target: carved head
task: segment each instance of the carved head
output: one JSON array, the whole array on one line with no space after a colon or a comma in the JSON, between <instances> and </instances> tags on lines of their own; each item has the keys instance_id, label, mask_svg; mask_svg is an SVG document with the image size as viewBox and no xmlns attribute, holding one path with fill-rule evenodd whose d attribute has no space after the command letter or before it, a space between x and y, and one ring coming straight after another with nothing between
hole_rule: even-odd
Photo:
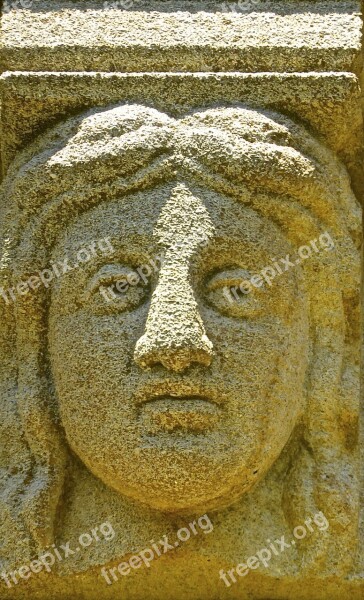
<instances>
[{"instance_id":1,"label":"carved head","mask_svg":"<svg viewBox=\"0 0 364 600\"><path fill-rule=\"evenodd\" d=\"M13 164L4 186L5 242L2 252L2 281L11 286L50 264L60 262L94 240L110 236L114 252L56 279L51 288L19 297L13 306L5 306L5 321L16 342L12 366L17 365L17 400L26 438L37 467L33 473L39 484L29 490L27 514L35 535L47 537L55 509L61 488L68 445L96 477L120 493L169 513L214 508L231 503L259 481L279 456L298 425L317 472L320 464L333 477L338 460L351 463L335 436L346 418L343 436L349 434L356 408L346 405L344 418L340 411L340 396L357 393L347 389L356 379L354 359L345 350L350 335L351 350L356 333L352 325L358 301L359 260L356 245L359 235L359 215L345 171L333 155L300 125L279 114L237 106L200 110L178 120L145 106L123 105L76 116L41 138ZM286 270L272 281L251 286L249 293L229 297L225 289L238 285L282 258L296 256L296 248L318 238L328 231L336 248L317 253ZM146 275L120 292L114 285L137 271ZM294 465L290 479L302 477L308 459L304 449L305 460ZM110 301L99 291L109 285L114 291ZM311 488L325 487L313 474Z\"/></svg>"}]
</instances>

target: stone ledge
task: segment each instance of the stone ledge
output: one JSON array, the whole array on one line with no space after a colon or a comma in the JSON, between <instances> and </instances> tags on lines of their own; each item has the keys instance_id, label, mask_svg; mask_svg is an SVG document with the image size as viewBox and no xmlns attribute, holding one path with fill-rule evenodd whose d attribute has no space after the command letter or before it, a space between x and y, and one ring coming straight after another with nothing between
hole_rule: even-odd
<instances>
[{"instance_id":1,"label":"stone ledge","mask_svg":"<svg viewBox=\"0 0 364 600\"><path fill-rule=\"evenodd\" d=\"M275 2L255 1L250 11L231 12L230 8L238 3L206 0L179 3L154 0L147 2L135 0L131 10L105 9L103 1L66 3L59 0L48 2L33 2L31 10L14 10L2 15L3 41L2 70L135 72L140 71L226 71L239 70L245 72L270 71L285 72L332 71L355 71L358 75L361 46L361 22L360 2L354 0L342 2L329 1L301 2L294 0Z\"/></svg>"}]
</instances>

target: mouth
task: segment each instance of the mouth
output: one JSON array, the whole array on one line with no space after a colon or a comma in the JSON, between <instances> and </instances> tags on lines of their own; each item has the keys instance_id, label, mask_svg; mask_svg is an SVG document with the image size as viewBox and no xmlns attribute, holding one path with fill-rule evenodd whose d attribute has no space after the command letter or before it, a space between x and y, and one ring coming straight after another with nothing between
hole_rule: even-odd
<instances>
[{"instance_id":1,"label":"mouth","mask_svg":"<svg viewBox=\"0 0 364 600\"><path fill-rule=\"evenodd\" d=\"M139 407L139 417L143 425L147 429L149 434L183 432L194 433L198 434L213 429L217 424L221 416L222 408L215 398L205 395L200 394L180 393L170 393L168 394L153 394L146 397Z\"/></svg>"}]
</instances>

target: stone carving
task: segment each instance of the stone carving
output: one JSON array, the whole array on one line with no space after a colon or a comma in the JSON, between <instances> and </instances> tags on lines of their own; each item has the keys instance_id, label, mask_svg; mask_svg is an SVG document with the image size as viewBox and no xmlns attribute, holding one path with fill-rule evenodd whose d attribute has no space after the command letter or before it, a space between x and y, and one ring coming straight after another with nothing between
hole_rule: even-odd
<instances>
[{"instance_id":1,"label":"stone carving","mask_svg":"<svg viewBox=\"0 0 364 600\"><path fill-rule=\"evenodd\" d=\"M111 238L113 254L96 256L88 264L54 280L50 286L19 293L14 301L1 301L1 342L4 359L1 371L3 438L1 505L5 516L2 534L6 553L19 560L53 543L62 529L58 516L65 513L71 487L65 473L85 466L91 485L102 486L105 502L116 496L140 510L171 519L208 510L236 510L267 484L279 494L282 520L277 525L302 523L307 515L321 509L330 520L330 531L311 538L302 551L302 568L321 568L340 559L339 571L348 572L355 549L358 512L358 466L357 445L359 354L360 213L346 172L331 151L302 126L284 115L241 105L221 106L194 111L178 120L144 105L123 104L82 113L44 134L15 160L4 183L1 204L2 222L1 279L3 289L10 289L50 265L58 264L94 239ZM280 259L294 256L297 248L327 232L334 245L285 270L269 284L266 280L231 302L225 291ZM118 281L152 260L158 266L125 292L114 286ZM111 286L114 294L109 302L100 291L101 286Z\"/></svg>"}]
</instances>

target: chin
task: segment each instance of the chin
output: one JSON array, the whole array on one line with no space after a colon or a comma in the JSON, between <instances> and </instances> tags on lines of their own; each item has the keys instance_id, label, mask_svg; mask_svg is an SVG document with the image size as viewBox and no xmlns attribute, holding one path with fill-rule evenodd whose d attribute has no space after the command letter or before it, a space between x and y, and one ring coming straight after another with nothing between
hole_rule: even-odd
<instances>
[{"instance_id":1,"label":"chin","mask_svg":"<svg viewBox=\"0 0 364 600\"><path fill-rule=\"evenodd\" d=\"M252 488L259 479L258 474L250 476L242 471L238 477L235 471L227 472L223 464L218 470L211 460L211 469L206 469L206 461L205 461L203 473L197 464L194 469L180 469L177 473L168 460L158 465L158 469L154 468L155 477L151 481L149 468L143 469L142 465L135 466L135 470L138 474L138 481L131 485L125 484L125 479L117 481L113 477L103 482L125 497L158 511L162 512L180 514L195 514L213 510L217 510L231 505ZM164 472L168 473L166 477L160 476Z\"/></svg>"},{"instance_id":2,"label":"chin","mask_svg":"<svg viewBox=\"0 0 364 600\"><path fill-rule=\"evenodd\" d=\"M150 509L166 513L186 515L191 514L203 513L207 511L214 511L222 509L231 505L238 501L254 484L253 483L245 488L242 486L236 486L226 489L219 489L215 487L214 489L205 489L198 497L194 496L193 499L188 493L177 496L170 493L170 490L164 489L164 493L158 494L152 494L149 489L145 488L137 491L131 495L121 492L120 493L130 499L150 508Z\"/></svg>"}]
</instances>

